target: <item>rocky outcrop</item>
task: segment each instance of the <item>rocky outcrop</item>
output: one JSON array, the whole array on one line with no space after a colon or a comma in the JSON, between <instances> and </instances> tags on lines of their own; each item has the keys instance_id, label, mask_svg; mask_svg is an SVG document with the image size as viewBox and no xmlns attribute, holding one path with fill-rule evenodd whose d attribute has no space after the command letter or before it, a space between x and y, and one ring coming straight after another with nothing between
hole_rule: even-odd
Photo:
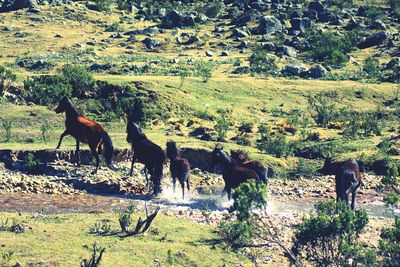
<instances>
[{"instance_id":1,"label":"rocky outcrop","mask_svg":"<svg viewBox=\"0 0 400 267\"><path fill-rule=\"evenodd\" d=\"M35 7L36 1L34 0L0 0L0 13L13 11L25 8Z\"/></svg>"}]
</instances>

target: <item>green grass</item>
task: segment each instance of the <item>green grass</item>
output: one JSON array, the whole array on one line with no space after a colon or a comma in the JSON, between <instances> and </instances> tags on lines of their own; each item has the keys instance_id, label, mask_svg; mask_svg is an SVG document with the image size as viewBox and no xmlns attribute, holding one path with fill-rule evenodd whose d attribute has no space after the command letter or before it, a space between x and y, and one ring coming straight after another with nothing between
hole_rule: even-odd
<instances>
[{"instance_id":1,"label":"green grass","mask_svg":"<svg viewBox=\"0 0 400 267\"><path fill-rule=\"evenodd\" d=\"M212 247L211 240L216 238L212 231L214 227L204 225L160 214L153 223L151 229L156 230L157 234L151 231L145 235L123 238L119 235L105 236L98 236L89 234L90 227L104 219L109 219L113 230L118 230L117 214L90 214L72 213L56 215L46 215L42 217L34 218L27 214L20 215L4 212L0 214L0 219L9 218L15 218L29 226L31 230L21 234L17 234L9 232L0 232L0 254L10 251L15 251L10 264L19 263L23 266L78 266L82 258L89 258L90 252L85 246L90 246L94 242L106 248L101 266L152 266L157 265L154 261L159 261L162 266L168 266L167 259L167 253L170 248L175 256L176 266L221 266L225 264L231 266L239 263L246 264L248 260L218 246ZM134 223L143 214L134 213L133 218Z\"/></svg>"}]
</instances>

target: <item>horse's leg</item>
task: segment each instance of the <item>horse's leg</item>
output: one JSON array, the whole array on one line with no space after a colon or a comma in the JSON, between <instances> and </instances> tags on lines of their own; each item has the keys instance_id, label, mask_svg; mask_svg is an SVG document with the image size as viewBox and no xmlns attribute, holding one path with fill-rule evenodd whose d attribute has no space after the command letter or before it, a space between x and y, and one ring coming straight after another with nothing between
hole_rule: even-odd
<instances>
[{"instance_id":1,"label":"horse's leg","mask_svg":"<svg viewBox=\"0 0 400 267\"><path fill-rule=\"evenodd\" d=\"M135 164L136 158L134 155L132 158L131 166L129 174L131 177L133 173L134 162Z\"/></svg>"},{"instance_id":2,"label":"horse's leg","mask_svg":"<svg viewBox=\"0 0 400 267\"><path fill-rule=\"evenodd\" d=\"M186 198L185 197L185 191L184 193L185 189L185 186L184 181L181 185L182 191L182 199Z\"/></svg>"},{"instance_id":3,"label":"horse's leg","mask_svg":"<svg viewBox=\"0 0 400 267\"><path fill-rule=\"evenodd\" d=\"M80 148L80 143L77 139L76 141L76 155L77 161L76 159L77 163L77 167L78 166L82 165L80 163L80 150L79 152Z\"/></svg>"},{"instance_id":4,"label":"horse's leg","mask_svg":"<svg viewBox=\"0 0 400 267\"><path fill-rule=\"evenodd\" d=\"M61 135L57 146L56 149L59 149L61 145L62 141L65 136L69 135L68 131L66 129Z\"/></svg>"},{"instance_id":5,"label":"horse's leg","mask_svg":"<svg viewBox=\"0 0 400 267\"><path fill-rule=\"evenodd\" d=\"M93 170L91 174L97 174L98 168L99 168L100 160L99 156L97 152L96 146L94 146L90 145L90 148L92 153L96 160L96 167L94 171Z\"/></svg>"},{"instance_id":6,"label":"horse's leg","mask_svg":"<svg viewBox=\"0 0 400 267\"><path fill-rule=\"evenodd\" d=\"M354 210L355 206L355 201L357 193L357 190L361 183L358 183L358 184L354 190L353 190L352 194L352 198L351 209Z\"/></svg>"}]
</instances>

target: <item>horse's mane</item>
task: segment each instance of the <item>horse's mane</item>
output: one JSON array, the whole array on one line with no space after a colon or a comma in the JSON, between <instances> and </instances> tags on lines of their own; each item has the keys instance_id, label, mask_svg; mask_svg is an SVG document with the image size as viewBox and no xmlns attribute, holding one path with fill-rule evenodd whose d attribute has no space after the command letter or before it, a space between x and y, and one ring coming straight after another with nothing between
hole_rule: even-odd
<instances>
[{"instance_id":1,"label":"horse's mane","mask_svg":"<svg viewBox=\"0 0 400 267\"><path fill-rule=\"evenodd\" d=\"M65 111L67 112L68 111L74 114L75 115L81 115L81 114L77 109L72 102L68 97L64 97L62 100L67 104L68 108L69 109Z\"/></svg>"},{"instance_id":2,"label":"horse's mane","mask_svg":"<svg viewBox=\"0 0 400 267\"><path fill-rule=\"evenodd\" d=\"M139 141L140 140L148 140L148 139L145 134L141 131L138 125L137 125L133 122L128 122L127 129L127 131L129 135L133 135L135 137L134 139ZM134 140L130 140L128 141L132 141Z\"/></svg>"}]
</instances>

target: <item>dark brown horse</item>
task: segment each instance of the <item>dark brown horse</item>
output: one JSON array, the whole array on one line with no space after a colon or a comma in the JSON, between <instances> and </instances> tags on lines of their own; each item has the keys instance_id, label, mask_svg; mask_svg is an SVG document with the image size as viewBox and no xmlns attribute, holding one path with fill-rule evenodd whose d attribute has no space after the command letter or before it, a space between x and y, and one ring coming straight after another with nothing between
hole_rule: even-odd
<instances>
[{"instance_id":1,"label":"dark brown horse","mask_svg":"<svg viewBox=\"0 0 400 267\"><path fill-rule=\"evenodd\" d=\"M101 148L104 144L104 157L108 166L113 169L115 169L112 163L112 157L114 149L111 138L101 125L81 115L73 105L71 101L68 97L63 97L55 111L57 113L66 112L66 120L65 122L66 130L61 134L59 142L56 149L59 149L62 141L65 136L70 135L76 139L76 149L77 165L80 166L80 157L79 152L80 142L88 144L92 153L96 160L96 168L91 174L96 174L99 167L99 154L101 154Z\"/></svg>"},{"instance_id":2,"label":"dark brown horse","mask_svg":"<svg viewBox=\"0 0 400 267\"><path fill-rule=\"evenodd\" d=\"M250 160L246 152L245 152L241 150L231 150L231 160L235 163L241 164L243 167L251 169L257 173L261 181L267 183L268 179L267 173L268 169L264 166L264 164L257 160Z\"/></svg>"},{"instance_id":3,"label":"dark brown horse","mask_svg":"<svg viewBox=\"0 0 400 267\"><path fill-rule=\"evenodd\" d=\"M175 194L176 184L176 180L178 179L181 185L182 191L182 197L184 200L185 192L184 194L185 186L185 182L187 187L188 193L190 190L189 178L190 172L190 166L189 161L185 158L180 157L179 152L177 148L176 143L172 141L168 141L170 142L167 142L167 157L169 158L170 162L170 170L173 181L173 186L174 192Z\"/></svg>"},{"instance_id":4,"label":"dark brown horse","mask_svg":"<svg viewBox=\"0 0 400 267\"><path fill-rule=\"evenodd\" d=\"M323 171L327 171L332 170L335 175L335 181L337 201L342 200L348 205L349 199L349 194L352 193L351 209L354 210L355 206L355 201L357 190L363 183L363 178L360 171L358 164L356 160L352 159L342 162L332 162L332 158L327 158L323 167Z\"/></svg>"},{"instance_id":5,"label":"dark brown horse","mask_svg":"<svg viewBox=\"0 0 400 267\"><path fill-rule=\"evenodd\" d=\"M153 184L154 195L158 195L161 191L161 181L163 174L163 167L166 157L164 152L161 147L157 145L148 139L137 124L132 121L128 120L127 131L127 142L131 144L134 155L133 154L130 175L132 175L134 163L137 161L145 165L147 185L148 186L148 180L147 171L150 175L150 177Z\"/></svg>"},{"instance_id":6,"label":"dark brown horse","mask_svg":"<svg viewBox=\"0 0 400 267\"><path fill-rule=\"evenodd\" d=\"M237 187L241 184L251 179L255 179L258 182L260 182L260 179L258 175L254 170L244 167L240 164L232 162L228 155L223 151L221 147L216 146L212 152L212 159L214 163L222 166L223 170L223 174L222 174L225 184L223 192L227 192L228 196L228 199L231 199L231 191Z\"/></svg>"}]
</instances>

